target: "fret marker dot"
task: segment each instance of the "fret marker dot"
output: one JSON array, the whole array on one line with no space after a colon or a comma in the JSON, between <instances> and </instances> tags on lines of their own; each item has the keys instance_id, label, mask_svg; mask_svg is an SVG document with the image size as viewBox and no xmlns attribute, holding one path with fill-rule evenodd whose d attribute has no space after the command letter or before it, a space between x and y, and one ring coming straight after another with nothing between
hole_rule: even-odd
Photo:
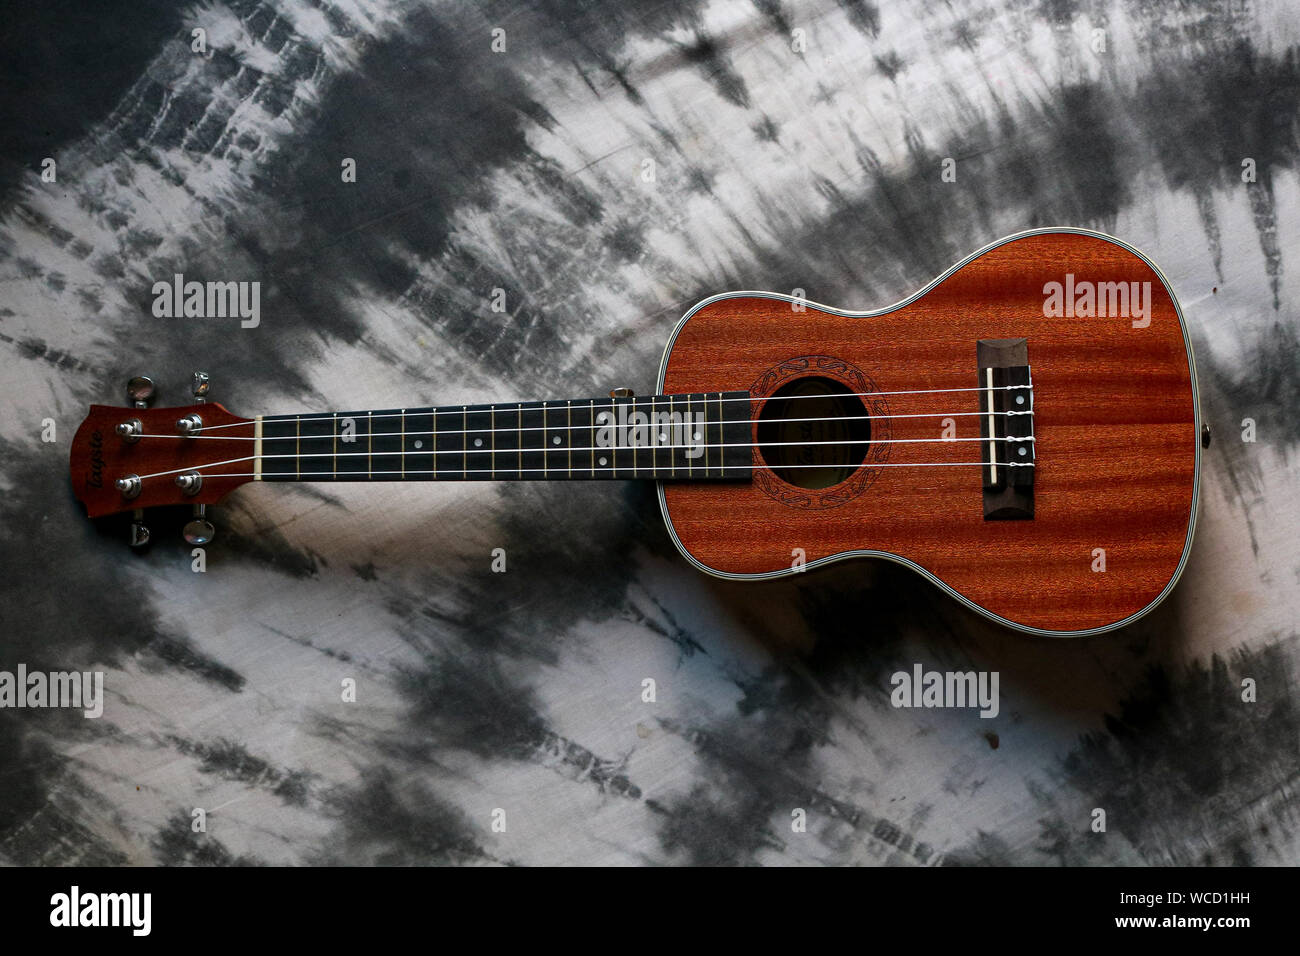
<instances>
[{"instance_id":1,"label":"fret marker dot","mask_svg":"<svg viewBox=\"0 0 1300 956\"><path fill-rule=\"evenodd\" d=\"M701 440L701 433L697 432L693 434L693 439L697 441Z\"/></svg>"},{"instance_id":2,"label":"fret marker dot","mask_svg":"<svg viewBox=\"0 0 1300 956\"><path fill-rule=\"evenodd\" d=\"M415 440L413 443L413 447L416 449L422 449L422 440Z\"/></svg>"},{"instance_id":3,"label":"fret marker dot","mask_svg":"<svg viewBox=\"0 0 1300 956\"><path fill-rule=\"evenodd\" d=\"M475 447L481 447L483 443L481 438L475 438L474 443Z\"/></svg>"},{"instance_id":4,"label":"fret marker dot","mask_svg":"<svg viewBox=\"0 0 1300 956\"><path fill-rule=\"evenodd\" d=\"M552 441L554 445L558 445L561 443L561 439L558 435L553 437Z\"/></svg>"},{"instance_id":5,"label":"fret marker dot","mask_svg":"<svg viewBox=\"0 0 1300 956\"><path fill-rule=\"evenodd\" d=\"M598 460L599 465L603 467L607 464L607 459L604 457L600 457Z\"/></svg>"},{"instance_id":6,"label":"fret marker dot","mask_svg":"<svg viewBox=\"0 0 1300 956\"><path fill-rule=\"evenodd\" d=\"M1019 405L1024 403L1025 399L1023 395L1016 395L1016 403Z\"/></svg>"},{"instance_id":7,"label":"fret marker dot","mask_svg":"<svg viewBox=\"0 0 1300 956\"><path fill-rule=\"evenodd\" d=\"M659 440L662 442L667 442L668 438L667 434L661 432L659 435Z\"/></svg>"}]
</instances>

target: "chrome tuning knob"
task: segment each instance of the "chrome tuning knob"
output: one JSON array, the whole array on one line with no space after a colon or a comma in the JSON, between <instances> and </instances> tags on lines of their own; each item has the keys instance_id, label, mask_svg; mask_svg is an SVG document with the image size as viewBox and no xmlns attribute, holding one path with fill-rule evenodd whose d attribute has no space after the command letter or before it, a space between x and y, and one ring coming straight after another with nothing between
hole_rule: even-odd
<instances>
[{"instance_id":1,"label":"chrome tuning knob","mask_svg":"<svg viewBox=\"0 0 1300 956\"><path fill-rule=\"evenodd\" d=\"M128 399L133 406L139 408L148 407L156 395L156 390L153 380L146 376L135 376L127 381L126 388Z\"/></svg>"},{"instance_id":2,"label":"chrome tuning knob","mask_svg":"<svg viewBox=\"0 0 1300 956\"><path fill-rule=\"evenodd\" d=\"M197 494L202 489L202 476L197 470L177 475L174 480L176 485L180 488L185 495L190 496Z\"/></svg>"},{"instance_id":3,"label":"chrome tuning knob","mask_svg":"<svg viewBox=\"0 0 1300 956\"><path fill-rule=\"evenodd\" d=\"M200 404L206 403L210 388L210 380L207 372L197 371L192 374L192 394L196 402ZM197 413L192 413L177 420L176 425L178 432L186 437L194 437L200 432L203 426L202 418Z\"/></svg>"},{"instance_id":4,"label":"chrome tuning knob","mask_svg":"<svg viewBox=\"0 0 1300 956\"><path fill-rule=\"evenodd\" d=\"M115 480L114 484L124 498L129 500L138 497L142 489L142 479L137 475L133 474L129 474Z\"/></svg>"},{"instance_id":5,"label":"chrome tuning knob","mask_svg":"<svg viewBox=\"0 0 1300 956\"><path fill-rule=\"evenodd\" d=\"M215 534L215 527L207 518L206 505L195 504L193 514L194 518L183 527L183 539L192 546L204 546L211 542Z\"/></svg>"}]
</instances>

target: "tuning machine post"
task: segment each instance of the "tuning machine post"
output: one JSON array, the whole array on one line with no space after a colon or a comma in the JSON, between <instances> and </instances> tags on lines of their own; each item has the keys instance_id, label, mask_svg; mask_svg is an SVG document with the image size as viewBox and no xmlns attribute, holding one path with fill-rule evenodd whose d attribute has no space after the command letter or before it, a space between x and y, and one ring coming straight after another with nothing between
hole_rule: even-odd
<instances>
[{"instance_id":1,"label":"tuning machine post","mask_svg":"<svg viewBox=\"0 0 1300 956\"><path fill-rule=\"evenodd\" d=\"M131 408L142 409L149 407L156 396L156 388L152 378L142 375L131 377L126 384L126 392ZM149 529L143 522L144 510L137 508L132 513L129 542L131 547L137 549L143 548L150 542L151 536ZM136 441L143 429L138 419L131 419L125 431L120 424L117 432L127 441Z\"/></svg>"},{"instance_id":2,"label":"tuning machine post","mask_svg":"<svg viewBox=\"0 0 1300 956\"><path fill-rule=\"evenodd\" d=\"M207 505L196 503L193 507L192 520L186 523L182 532L185 541L192 546L204 546L210 543L215 535L215 527L208 518ZM192 394L196 402L202 404L207 402L210 389L210 376L205 371L195 371L192 376ZM197 435L203 423L197 414L188 416L196 426L191 430L187 430L178 424L184 434ZM191 476L178 476L182 478L191 478L192 492L187 489L187 493L197 493L202 481L201 475L197 471Z\"/></svg>"}]
</instances>

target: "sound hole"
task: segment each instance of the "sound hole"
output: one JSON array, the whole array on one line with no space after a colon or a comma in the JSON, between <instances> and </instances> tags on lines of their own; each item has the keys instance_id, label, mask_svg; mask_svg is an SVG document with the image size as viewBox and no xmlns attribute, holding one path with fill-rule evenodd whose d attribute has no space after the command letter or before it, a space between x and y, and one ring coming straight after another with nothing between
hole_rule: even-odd
<instances>
[{"instance_id":1,"label":"sound hole","mask_svg":"<svg viewBox=\"0 0 1300 956\"><path fill-rule=\"evenodd\" d=\"M803 489L823 489L844 481L865 459L871 434L867 409L849 387L835 380L822 377L807 377L792 380L781 387L766 401L758 419L757 441L761 459L782 480Z\"/></svg>"}]
</instances>

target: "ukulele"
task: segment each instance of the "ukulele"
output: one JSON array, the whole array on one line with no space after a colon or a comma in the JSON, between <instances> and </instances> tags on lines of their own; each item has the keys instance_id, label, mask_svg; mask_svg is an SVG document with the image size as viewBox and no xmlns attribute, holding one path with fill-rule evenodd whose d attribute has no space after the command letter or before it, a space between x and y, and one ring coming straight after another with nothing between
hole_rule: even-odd
<instances>
[{"instance_id":1,"label":"ukulele","mask_svg":"<svg viewBox=\"0 0 1300 956\"><path fill-rule=\"evenodd\" d=\"M1169 594L1187 561L1197 512L1202 434L1191 343L1169 282L1146 256L1115 238L1083 229L1043 229L1006 237L965 258L902 302L878 311L850 312L774 293L732 292L705 299L683 316L669 338L652 397L619 388L600 398L240 417L207 398L207 376L197 372L194 405L151 409L152 381L136 377L128 386L132 408L93 405L73 440L70 465L74 491L91 518L132 511L132 544L148 542L142 508L192 504L185 540L203 546L214 534L205 509L248 481L653 480L670 537L688 562L722 579L757 580L792 575L850 557L882 557L911 567L955 599L998 622L1036 635L1069 636L1106 632L1143 616Z\"/></svg>"}]
</instances>

